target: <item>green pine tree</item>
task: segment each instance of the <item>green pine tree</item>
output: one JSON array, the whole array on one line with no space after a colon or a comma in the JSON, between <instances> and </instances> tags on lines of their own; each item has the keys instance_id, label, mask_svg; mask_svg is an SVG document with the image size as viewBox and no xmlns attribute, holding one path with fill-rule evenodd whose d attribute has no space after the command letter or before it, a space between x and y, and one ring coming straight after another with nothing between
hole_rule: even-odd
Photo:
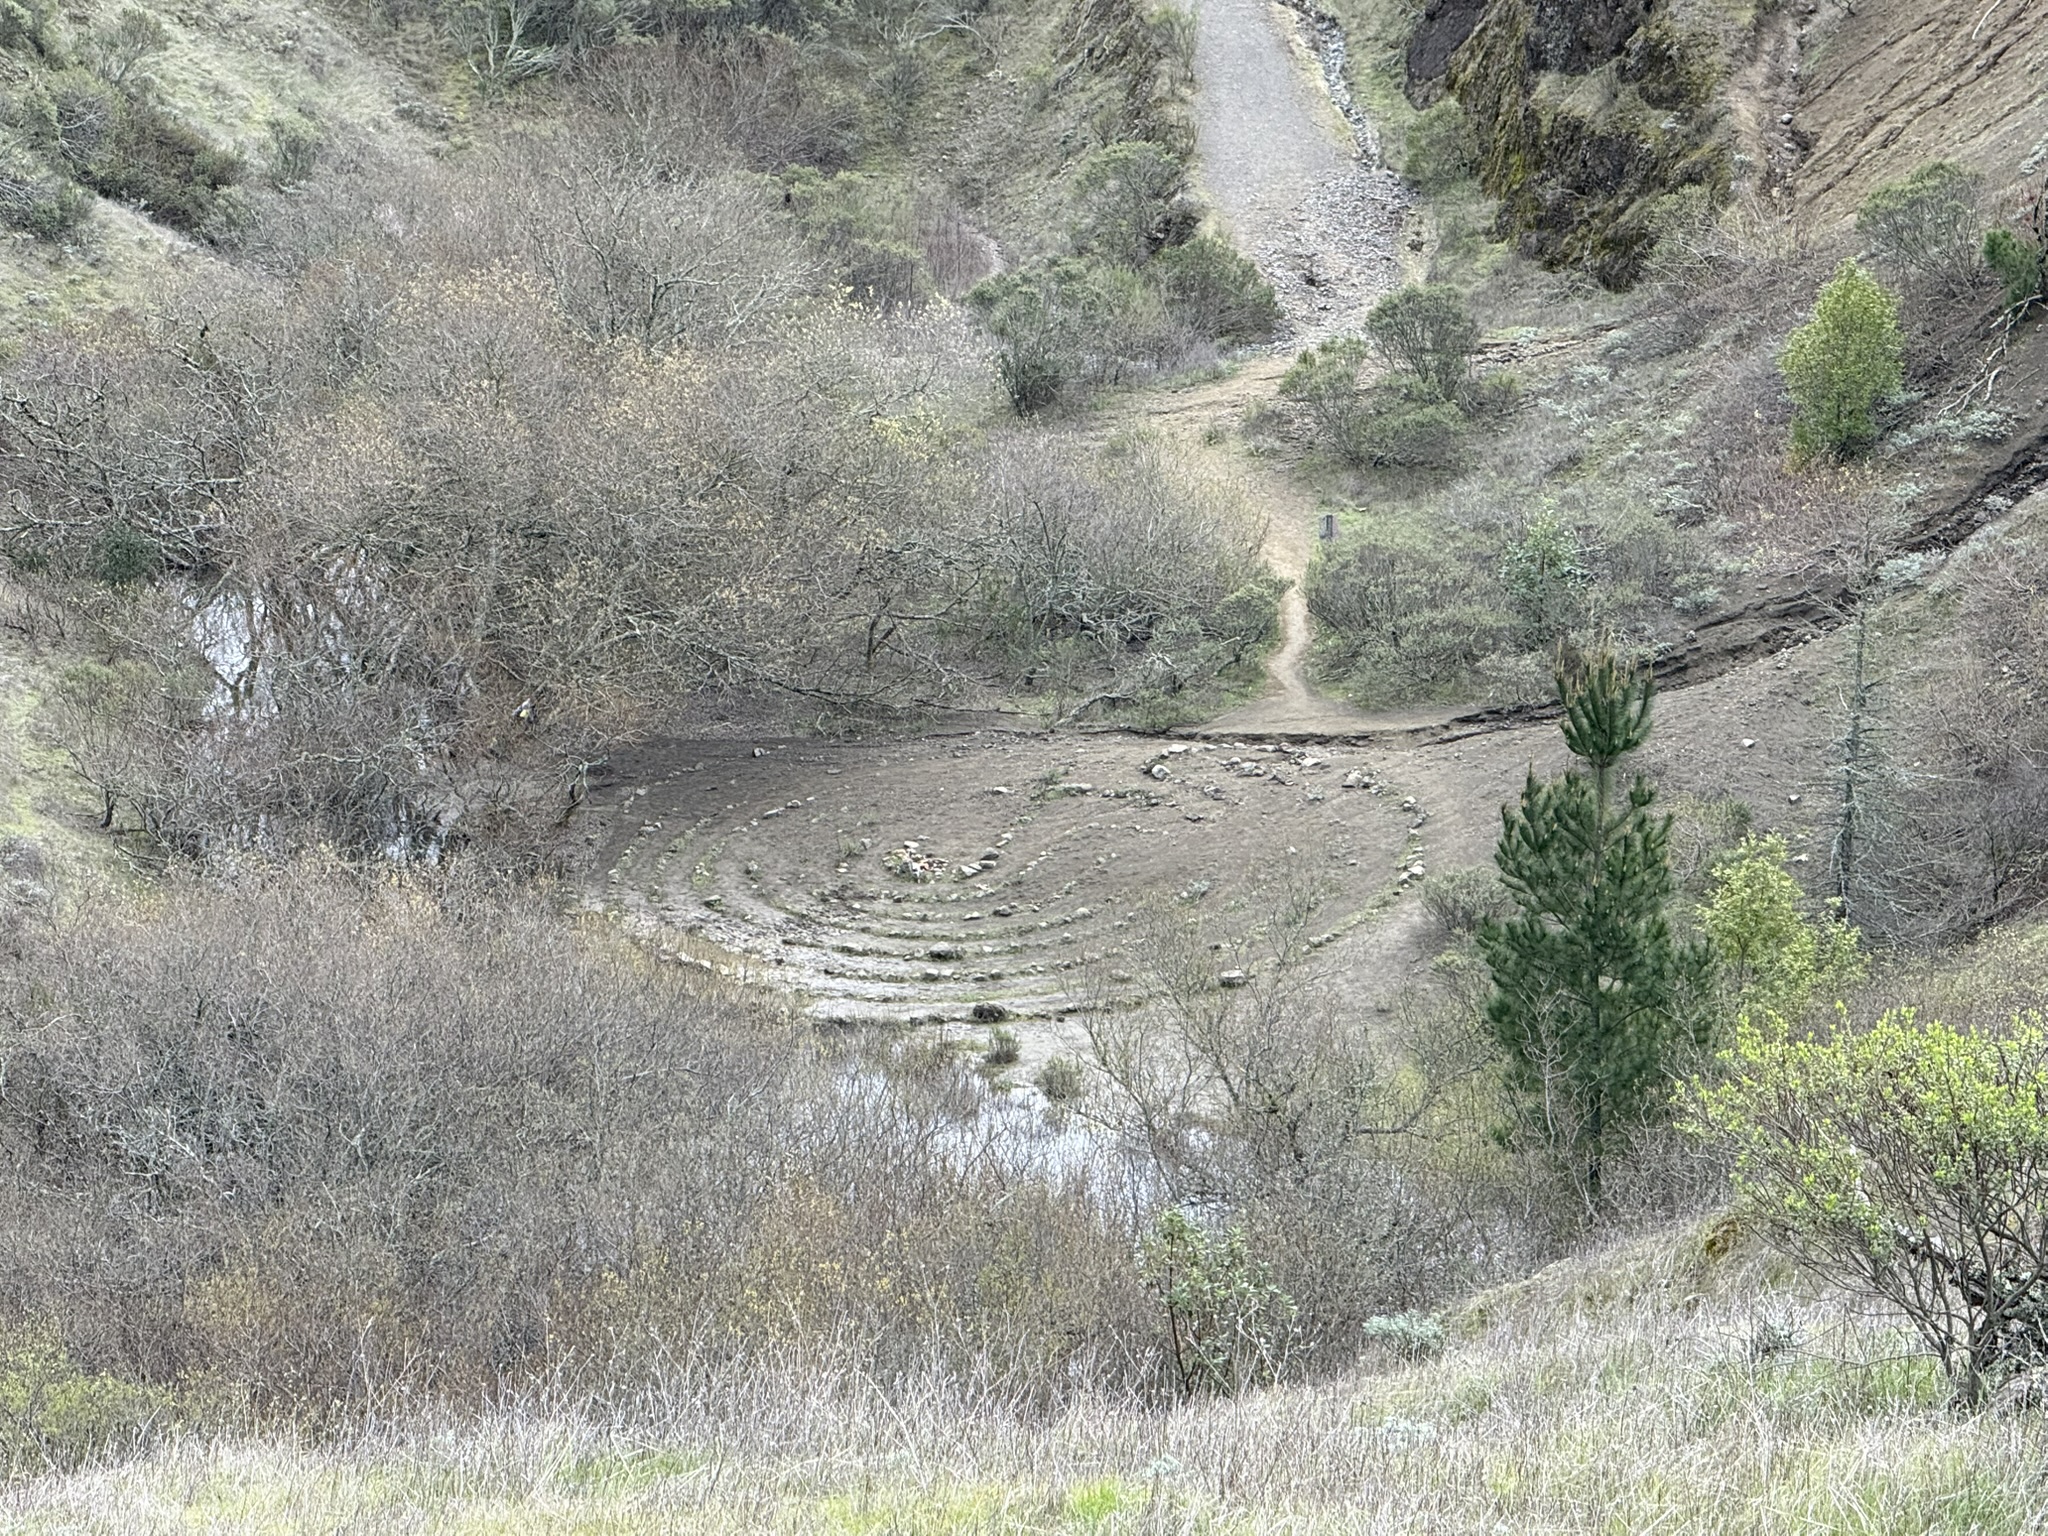
<instances>
[{"instance_id":1,"label":"green pine tree","mask_svg":"<svg viewBox=\"0 0 2048 1536\"><path fill-rule=\"evenodd\" d=\"M1677 1053L1701 1028L1708 951L1675 940L1666 913L1676 888L1668 861L1669 816L1654 814L1655 789L1639 775L1624 789L1616 769L1650 733L1653 682L1603 654L1575 673L1558 672L1565 742L1584 767L1544 783L1531 774L1518 807L1505 807L1496 864L1519 911L1512 919L1483 923L1478 940L1495 985L1486 1013L1505 1056L1505 1081L1524 1126L1554 1148L1582 1176L1589 1205L1601 1209L1604 1164L1626 1149L1632 1131L1662 1108Z\"/></svg>"}]
</instances>

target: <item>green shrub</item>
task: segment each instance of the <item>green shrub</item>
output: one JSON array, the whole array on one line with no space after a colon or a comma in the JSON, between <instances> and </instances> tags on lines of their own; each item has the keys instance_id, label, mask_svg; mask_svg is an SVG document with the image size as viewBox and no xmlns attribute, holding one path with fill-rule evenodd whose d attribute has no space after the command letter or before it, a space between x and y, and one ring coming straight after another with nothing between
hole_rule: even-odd
<instances>
[{"instance_id":1,"label":"green shrub","mask_svg":"<svg viewBox=\"0 0 2048 1536\"><path fill-rule=\"evenodd\" d=\"M1000 1068L1014 1065L1022 1059L1021 1043L1013 1030L997 1025L990 1032L988 1042L982 1053L983 1064L991 1068Z\"/></svg>"},{"instance_id":2,"label":"green shrub","mask_svg":"<svg viewBox=\"0 0 2048 1536\"><path fill-rule=\"evenodd\" d=\"M1378 706L1450 696L1468 690L1479 664L1513 642L1509 623L1490 578L1491 553L1470 536L1410 513L1360 513L1355 530L1311 567L1304 586L1308 607L1324 630L1324 646L1348 670L1348 690Z\"/></svg>"},{"instance_id":3,"label":"green shrub","mask_svg":"<svg viewBox=\"0 0 2048 1536\"><path fill-rule=\"evenodd\" d=\"M165 52L169 45L168 33L157 17L133 7L124 7L113 25L92 32L89 43L89 53L97 71L116 88L125 85L145 61Z\"/></svg>"},{"instance_id":4,"label":"green shrub","mask_svg":"<svg viewBox=\"0 0 2048 1536\"><path fill-rule=\"evenodd\" d=\"M1232 343L1251 343L1269 340L1282 320L1277 297L1254 264L1221 239L1203 236L1160 252L1148 269L1170 310L1194 333Z\"/></svg>"},{"instance_id":5,"label":"green shrub","mask_svg":"<svg viewBox=\"0 0 2048 1536\"><path fill-rule=\"evenodd\" d=\"M1092 387L1118 384L1159 371L1184 355L1189 338L1146 275L1097 261L1070 258L988 279L969 293L968 300L997 338L996 370L1017 415L1028 416L1055 406Z\"/></svg>"},{"instance_id":6,"label":"green shrub","mask_svg":"<svg viewBox=\"0 0 2048 1536\"><path fill-rule=\"evenodd\" d=\"M303 185L310 178L324 148L324 140L317 126L308 119L300 117L275 118L268 124L269 148L267 178L272 188L282 191Z\"/></svg>"},{"instance_id":7,"label":"green shrub","mask_svg":"<svg viewBox=\"0 0 2048 1536\"><path fill-rule=\"evenodd\" d=\"M1345 455L1352 462L1374 466L1450 470L1462 464L1469 423L1459 407L1444 401L1415 401L1399 391L1379 390L1367 395Z\"/></svg>"},{"instance_id":8,"label":"green shrub","mask_svg":"<svg viewBox=\"0 0 2048 1536\"><path fill-rule=\"evenodd\" d=\"M1464 108L1455 97L1448 96L1419 115L1408 129L1402 168L1406 177L1424 192L1440 192L1472 176L1477 171L1479 142Z\"/></svg>"},{"instance_id":9,"label":"green shrub","mask_svg":"<svg viewBox=\"0 0 2048 1536\"><path fill-rule=\"evenodd\" d=\"M1714 893L1699 911L1700 922L1714 946L1723 976L1739 1008L1796 1016L1819 988L1846 985L1861 976L1857 931L1831 918L1811 919L1804 914L1805 896L1787 868L1787 845L1783 836L1749 837L1714 867Z\"/></svg>"},{"instance_id":10,"label":"green shrub","mask_svg":"<svg viewBox=\"0 0 2048 1536\"><path fill-rule=\"evenodd\" d=\"M2019 309L2048 294L2048 254L2041 246L2006 228L1996 228L1986 234L1982 253L1984 260L2001 282L2004 304L2009 309Z\"/></svg>"},{"instance_id":11,"label":"green shrub","mask_svg":"<svg viewBox=\"0 0 2048 1536\"><path fill-rule=\"evenodd\" d=\"M51 171L35 157L12 145L0 143L0 225L48 240L58 240L78 227L86 218L93 202L89 194Z\"/></svg>"},{"instance_id":12,"label":"green shrub","mask_svg":"<svg viewBox=\"0 0 2048 1536\"><path fill-rule=\"evenodd\" d=\"M110 586L123 586L146 580L157 572L163 555L156 541L125 522L112 525L101 538L94 562L94 571L99 580Z\"/></svg>"},{"instance_id":13,"label":"green shrub","mask_svg":"<svg viewBox=\"0 0 2048 1536\"><path fill-rule=\"evenodd\" d=\"M108 197L134 204L159 222L193 235L212 235L234 221L235 207L223 194L241 178L240 158L174 118L146 96L125 95L99 76L73 68L53 75L44 88L57 156L79 181Z\"/></svg>"},{"instance_id":14,"label":"green shrub","mask_svg":"<svg viewBox=\"0 0 2048 1536\"><path fill-rule=\"evenodd\" d=\"M52 0L0 0L0 50L29 52L54 62L60 54L58 31L59 6Z\"/></svg>"},{"instance_id":15,"label":"green shrub","mask_svg":"<svg viewBox=\"0 0 2048 1536\"><path fill-rule=\"evenodd\" d=\"M1513 914L1514 904L1493 869L1480 867L1462 869L1430 876L1421 892L1422 904L1450 938L1461 939L1475 935L1486 921L1503 921Z\"/></svg>"},{"instance_id":16,"label":"green shrub","mask_svg":"<svg viewBox=\"0 0 2048 1536\"><path fill-rule=\"evenodd\" d=\"M1469 380L1471 361L1480 333L1459 290L1446 284L1406 287L1380 300L1364 322L1367 343L1388 369L1405 377L1416 393L1426 400L1449 402L1459 400Z\"/></svg>"},{"instance_id":17,"label":"green shrub","mask_svg":"<svg viewBox=\"0 0 2048 1536\"><path fill-rule=\"evenodd\" d=\"M1301 404L1310 411L1319 437L1333 447L1349 439L1363 398L1357 375L1369 353L1363 340L1352 336L1340 336L1303 351L1282 379L1279 388L1280 398Z\"/></svg>"},{"instance_id":18,"label":"green shrub","mask_svg":"<svg viewBox=\"0 0 2048 1536\"><path fill-rule=\"evenodd\" d=\"M1578 626L1587 616L1587 598L1592 579L1577 532L1555 513L1544 511L1530 518L1520 539L1508 547L1501 561L1500 580L1533 645L1546 647Z\"/></svg>"},{"instance_id":19,"label":"green shrub","mask_svg":"<svg viewBox=\"0 0 2048 1536\"><path fill-rule=\"evenodd\" d=\"M1898 393L1903 381L1903 341L1896 297L1874 281L1854 259L1844 262L1820 293L1813 320L1793 332L1779 363L1797 411L1793 428L1794 447L1803 455L1825 452L1846 456L1869 446L1877 438L1876 405Z\"/></svg>"},{"instance_id":20,"label":"green shrub","mask_svg":"<svg viewBox=\"0 0 2048 1536\"><path fill-rule=\"evenodd\" d=\"M1268 1267L1250 1254L1245 1232L1237 1227L1219 1234L1205 1231L1177 1209L1161 1215L1143 1246L1144 1275L1166 1308L1172 1370L1182 1393L1231 1395L1244 1388L1273 1382L1286 1367L1296 1342L1297 1306L1272 1279Z\"/></svg>"},{"instance_id":21,"label":"green shrub","mask_svg":"<svg viewBox=\"0 0 2048 1536\"><path fill-rule=\"evenodd\" d=\"M1974 1405L2007 1374L2048 1366L2048 1033L2034 1016L1996 1033L1917 1024L1911 1009L1889 1013L1865 1034L1841 1023L1828 1038L1794 1038L1776 1020L1744 1025L1722 1063L1726 1081L1693 1089L1694 1129L1716 1137L1735 1154L1735 1185L1744 1213L1781 1252L1836 1285L1888 1303L1904 1315L1947 1371L1959 1401Z\"/></svg>"},{"instance_id":22,"label":"green shrub","mask_svg":"<svg viewBox=\"0 0 2048 1536\"><path fill-rule=\"evenodd\" d=\"M810 168L799 168L785 175L784 185L808 242L833 269L835 278L857 302L884 312L910 308L929 300L933 287L919 244L914 206L904 189L880 177L855 171L827 175Z\"/></svg>"},{"instance_id":23,"label":"green shrub","mask_svg":"<svg viewBox=\"0 0 2048 1536\"><path fill-rule=\"evenodd\" d=\"M1268 570L1228 594L1199 622L1203 635L1230 648L1230 666L1240 663L1278 634L1280 626L1280 601L1288 583Z\"/></svg>"},{"instance_id":24,"label":"green shrub","mask_svg":"<svg viewBox=\"0 0 2048 1536\"><path fill-rule=\"evenodd\" d=\"M1896 271L1944 291L1967 292L1979 275L1982 178L1952 162L1938 161L1920 167L1902 181L1881 186L1870 194L1858 211L1856 228L1876 259Z\"/></svg>"},{"instance_id":25,"label":"green shrub","mask_svg":"<svg viewBox=\"0 0 2048 1536\"><path fill-rule=\"evenodd\" d=\"M1368 355L1368 344L1356 337L1340 337L1304 352L1281 381L1280 394L1309 408L1321 442L1347 463L1383 467L1454 468L1461 462L1469 424L1460 404L1420 385L1413 373L1369 389L1361 388L1357 374Z\"/></svg>"},{"instance_id":26,"label":"green shrub","mask_svg":"<svg viewBox=\"0 0 2048 1536\"><path fill-rule=\"evenodd\" d=\"M1420 1360L1441 1353L1446 1341L1446 1332L1441 1322L1423 1313L1410 1312L1390 1315L1377 1315L1366 1319L1359 1328L1362 1337L1405 1359Z\"/></svg>"},{"instance_id":27,"label":"green shrub","mask_svg":"<svg viewBox=\"0 0 2048 1536\"><path fill-rule=\"evenodd\" d=\"M1143 266L1155 253L1192 237L1200 214L1185 196L1186 170L1178 159L1156 144L1142 141L1116 143L1087 158L1074 177L1076 223L1072 246L1078 254L1091 255L1133 269Z\"/></svg>"},{"instance_id":28,"label":"green shrub","mask_svg":"<svg viewBox=\"0 0 2048 1536\"><path fill-rule=\"evenodd\" d=\"M81 1369L59 1344L46 1338L33 1337L11 1343L0 1355L0 1461L9 1475L22 1476L72 1468L110 1452L133 1452L168 1415L169 1397L164 1391Z\"/></svg>"},{"instance_id":29,"label":"green shrub","mask_svg":"<svg viewBox=\"0 0 2048 1536\"><path fill-rule=\"evenodd\" d=\"M1072 1103L1085 1095L1087 1086L1084 1070L1076 1060L1067 1056L1055 1056L1044 1063L1035 1076L1035 1084L1050 1104L1061 1105Z\"/></svg>"}]
</instances>

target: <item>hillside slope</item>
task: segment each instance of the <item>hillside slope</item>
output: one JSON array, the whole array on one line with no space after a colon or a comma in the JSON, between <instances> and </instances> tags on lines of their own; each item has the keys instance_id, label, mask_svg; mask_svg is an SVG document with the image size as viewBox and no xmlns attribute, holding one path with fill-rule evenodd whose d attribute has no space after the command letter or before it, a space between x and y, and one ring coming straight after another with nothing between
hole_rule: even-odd
<instances>
[{"instance_id":1,"label":"hillside slope","mask_svg":"<svg viewBox=\"0 0 2048 1536\"><path fill-rule=\"evenodd\" d=\"M1922 1536L2016 1536L2037 1530L2048 1487L2038 1419L1948 1417L1927 1363L1899 1357L1897 1337L1812 1298L1749 1250L1723 1254L1727 1232L1685 1228L1569 1262L1462 1308L1439 1355L1434 1325L1411 1324L1388 1349L1328 1382L1157 1412L1087 1403L1046 1421L994 1404L934 1398L903 1412L849 1379L811 1376L794 1392L774 1368L709 1400L670 1403L652 1428L625 1435L533 1405L468 1427L414 1428L325 1449L274 1441L187 1444L134 1464L80 1472L4 1496L0 1511L23 1536L143 1536L200 1529L223 1536L356 1530L417 1532L854 1533L870 1536L1098 1536L1114 1533L1353 1536L1650 1532L1687 1536L1780 1536L1791 1530Z\"/></svg>"}]
</instances>

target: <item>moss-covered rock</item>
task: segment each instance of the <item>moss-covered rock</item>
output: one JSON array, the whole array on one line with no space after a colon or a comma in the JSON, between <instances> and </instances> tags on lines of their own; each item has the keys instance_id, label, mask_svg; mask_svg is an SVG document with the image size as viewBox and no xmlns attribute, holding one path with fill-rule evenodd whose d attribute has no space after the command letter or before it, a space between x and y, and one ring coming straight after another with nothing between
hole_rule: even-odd
<instances>
[{"instance_id":1,"label":"moss-covered rock","mask_svg":"<svg viewBox=\"0 0 2048 1536\"><path fill-rule=\"evenodd\" d=\"M1583 264L1606 286L1625 289L1639 277L1655 239L1654 212L1659 201L1684 187L1705 186L1715 200L1725 195L1732 167L1709 110L1720 67L1710 47L1687 38L1645 0L1488 0L1484 13L1446 64L1445 83L1464 105L1479 139L1481 182L1501 202L1498 234L1550 267Z\"/></svg>"}]
</instances>

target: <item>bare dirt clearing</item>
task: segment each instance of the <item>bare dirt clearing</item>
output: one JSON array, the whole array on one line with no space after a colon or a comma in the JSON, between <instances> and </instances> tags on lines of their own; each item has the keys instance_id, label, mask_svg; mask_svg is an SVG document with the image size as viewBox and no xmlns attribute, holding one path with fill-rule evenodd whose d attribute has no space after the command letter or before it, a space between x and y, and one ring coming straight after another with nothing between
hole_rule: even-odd
<instances>
[{"instance_id":1,"label":"bare dirt clearing","mask_svg":"<svg viewBox=\"0 0 2048 1536\"><path fill-rule=\"evenodd\" d=\"M1359 1006L1384 1004L1426 963L1435 939L1418 894L1432 874L1486 862L1498 833L1498 807L1518 794L1525 774L1564 766L1555 726L1466 732L1434 726L1323 744L1182 741L1111 733L1040 736L993 732L846 746L807 741L654 744L621 758L594 797L600 884L589 899L661 942L667 954L786 990L820 1021L919 1023L1026 1021L1027 1059L1073 1043L1058 1021L1096 1004L1131 1004L1154 991L1146 944L1154 922L1200 916L1217 973L1257 970L1277 906L1296 893L1320 898L1310 932L1324 961ZM1763 825L1782 828L1824 857L1836 639L1813 642L1665 698L1645 764L1669 794L1747 798Z\"/></svg>"}]
</instances>

